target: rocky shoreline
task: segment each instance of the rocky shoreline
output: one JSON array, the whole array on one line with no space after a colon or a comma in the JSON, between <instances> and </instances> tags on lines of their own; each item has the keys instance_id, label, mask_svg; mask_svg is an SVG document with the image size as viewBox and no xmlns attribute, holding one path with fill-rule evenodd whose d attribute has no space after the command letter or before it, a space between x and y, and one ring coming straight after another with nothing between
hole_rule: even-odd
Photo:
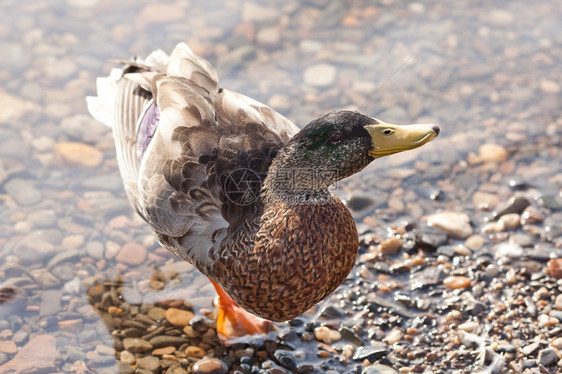
<instances>
[{"instance_id":1,"label":"rocky shoreline","mask_svg":"<svg viewBox=\"0 0 562 374\"><path fill-rule=\"evenodd\" d=\"M8 0L0 6L0 33L5 57L0 62L0 325L0 372L5 373L327 373L558 373L562 368L562 116L560 8L553 0L534 4L517 0L503 6L470 2L332 2L325 0L298 2L176 2L73 0L18 2ZM147 225L132 213L121 186L111 132L86 114L84 97L94 91L95 78L115 65L108 59L148 54L154 47L169 50L182 39L216 66L224 86L265 102L299 124L335 108L359 109L384 120L398 122L438 122L442 130L440 137L423 148L377 161L359 175L340 183L332 191L346 202L356 220L361 242L357 264L347 280L334 294L299 318L277 326L277 331L265 337L247 338L225 346L218 342L213 321L213 287L192 267L161 249Z\"/></svg>"}]
</instances>

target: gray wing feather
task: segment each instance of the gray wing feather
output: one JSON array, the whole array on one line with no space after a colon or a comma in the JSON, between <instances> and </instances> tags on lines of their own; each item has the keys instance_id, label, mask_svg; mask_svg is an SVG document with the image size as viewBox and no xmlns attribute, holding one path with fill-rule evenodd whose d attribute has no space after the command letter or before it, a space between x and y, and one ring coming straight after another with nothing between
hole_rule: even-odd
<instances>
[{"instance_id":1,"label":"gray wing feather","mask_svg":"<svg viewBox=\"0 0 562 374\"><path fill-rule=\"evenodd\" d=\"M180 42L170 56L161 51L156 51L146 59L134 62L135 69L126 72L119 84L115 109L114 133L118 160L128 198L139 213L154 228L164 246L181 258L193 263L204 272L211 266L221 241L227 234L229 223L221 213L221 187L216 175L209 174L208 168L198 160L203 155L208 155L222 147L245 147L254 148L264 141L277 142L281 147L299 130L294 124L268 107L243 95L226 90L219 90L217 74L207 61L192 53L188 46ZM140 162L136 155L136 130L139 117L152 97L160 111L160 122ZM249 124L257 126L259 135L244 133Z\"/></svg>"}]
</instances>

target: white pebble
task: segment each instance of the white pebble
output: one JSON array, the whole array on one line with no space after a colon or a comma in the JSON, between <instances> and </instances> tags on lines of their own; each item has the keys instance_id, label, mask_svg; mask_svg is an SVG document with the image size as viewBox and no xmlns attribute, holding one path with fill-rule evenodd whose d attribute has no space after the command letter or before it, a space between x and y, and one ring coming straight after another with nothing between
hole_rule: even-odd
<instances>
[{"instance_id":1,"label":"white pebble","mask_svg":"<svg viewBox=\"0 0 562 374\"><path fill-rule=\"evenodd\" d=\"M303 79L305 83L312 86L323 87L331 85L334 83L336 75L336 68L331 65L322 63L311 66L305 70L303 75Z\"/></svg>"},{"instance_id":2,"label":"white pebble","mask_svg":"<svg viewBox=\"0 0 562 374\"><path fill-rule=\"evenodd\" d=\"M334 330L331 329L325 326L321 326L314 329L314 335L316 339L316 340L321 341L327 344L337 341L341 339L341 335L338 331Z\"/></svg>"}]
</instances>

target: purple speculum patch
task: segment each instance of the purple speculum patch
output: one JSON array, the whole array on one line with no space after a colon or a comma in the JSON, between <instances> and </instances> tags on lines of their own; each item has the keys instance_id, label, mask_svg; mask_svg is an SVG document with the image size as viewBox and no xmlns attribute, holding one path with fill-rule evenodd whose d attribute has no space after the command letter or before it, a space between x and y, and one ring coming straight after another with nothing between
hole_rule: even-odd
<instances>
[{"instance_id":1,"label":"purple speculum patch","mask_svg":"<svg viewBox=\"0 0 562 374\"><path fill-rule=\"evenodd\" d=\"M141 117L139 125L138 123L137 137L136 144L137 156L139 163L150 142L159 123L160 117L160 111L152 99L147 106L142 117Z\"/></svg>"}]
</instances>

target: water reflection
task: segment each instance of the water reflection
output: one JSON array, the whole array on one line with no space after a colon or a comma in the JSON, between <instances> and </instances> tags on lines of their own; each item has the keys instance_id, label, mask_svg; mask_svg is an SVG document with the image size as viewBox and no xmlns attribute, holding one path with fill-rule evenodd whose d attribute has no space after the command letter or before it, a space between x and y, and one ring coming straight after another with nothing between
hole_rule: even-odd
<instances>
[{"instance_id":1,"label":"water reflection","mask_svg":"<svg viewBox=\"0 0 562 374\"><path fill-rule=\"evenodd\" d=\"M359 230L375 237L363 248L375 247L386 238L388 226L423 226L423 217L439 210L460 210L469 214L475 232L483 240L474 257L491 268L474 273L484 282L498 265L500 274L491 278L495 289L485 289L488 303L503 284L504 273L529 283L519 287L531 293L513 301L541 313L541 304L552 305L558 285L548 282L548 294L534 303L545 261L560 247L562 166L560 160L562 124L560 75L562 10L555 1L494 3L460 1L448 3L336 1L316 0L302 2L252 1L159 2L127 0L116 2L90 0L22 1L6 0L0 4L0 108L0 317L0 372L113 372L131 370L120 364L124 336L111 336L117 330L145 336L164 326L135 317L153 309L170 309L165 300L178 300L174 307L191 311L208 323L200 308L210 308L214 291L199 274L162 251L147 226L132 214L119 179L110 130L88 117L83 97L94 92L94 79L114 65L109 59L147 54L156 47L168 51L179 41L185 41L217 66L224 86L265 102L300 124L334 108L358 108L411 54L415 55L364 107L370 114L398 123L435 121L444 127L439 139L422 150L378 161L358 177L340 184L335 194L359 204L355 212ZM443 304L443 297L460 291L435 290L410 296L408 276L424 285L431 282L411 258L365 260L357 272L342 290L299 321L304 343L290 347L323 363L335 361L326 367L350 370L385 351L368 350L403 320L371 319L374 325L356 327L356 322L397 309L361 292L387 292L391 281L407 285L401 295L384 294L410 307ZM516 193L525 193L534 209L527 212L531 224L512 232L484 233L480 230L495 208ZM490 248L505 240L516 241L532 258L512 273L495 262ZM331 306L335 318L319 319L335 330L343 320L349 330L336 347L316 341L308 318L315 320L325 306ZM453 342L435 340L440 346L409 360L398 355L416 344L397 344L394 361L376 361L395 368L434 364L421 359L447 350ZM438 254L454 256L440 264L441 269L460 263L458 240ZM520 331L543 333L539 341L549 341L548 327L524 326L529 317L519 320ZM192 343L204 343L221 353L214 337L195 337ZM278 347L269 345L249 347L266 358ZM439 320L423 317L416 326L420 330ZM165 325L172 337L186 335L184 330ZM290 331L283 335L286 342L295 342ZM344 350L346 344L354 345L354 354ZM455 361L440 355L438 363ZM501 146L497 148L480 148L487 143ZM165 276L152 276L155 267ZM477 316L465 313L473 323ZM508 300L508 293L495 296ZM436 190L440 199L430 198Z\"/></svg>"}]
</instances>

